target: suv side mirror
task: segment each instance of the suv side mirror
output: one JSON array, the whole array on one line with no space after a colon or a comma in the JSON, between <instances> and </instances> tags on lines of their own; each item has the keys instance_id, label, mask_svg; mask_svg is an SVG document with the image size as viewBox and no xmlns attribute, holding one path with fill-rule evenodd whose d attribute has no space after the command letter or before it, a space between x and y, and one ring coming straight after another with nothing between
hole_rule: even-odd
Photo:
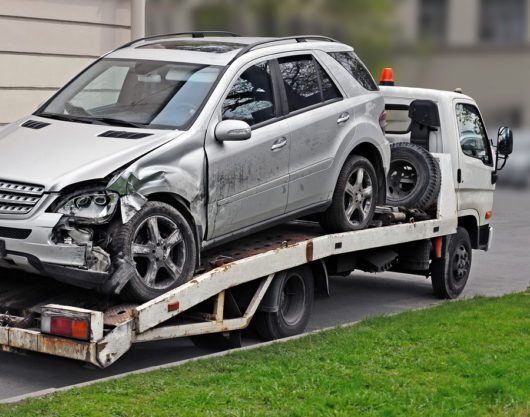
<instances>
[{"instance_id":1,"label":"suv side mirror","mask_svg":"<svg viewBox=\"0 0 530 417\"><path fill-rule=\"evenodd\" d=\"M498 154L506 157L512 154L513 150L513 134L510 128L506 127L501 127L498 133L497 146L497 150Z\"/></svg>"},{"instance_id":2,"label":"suv side mirror","mask_svg":"<svg viewBox=\"0 0 530 417\"><path fill-rule=\"evenodd\" d=\"M238 120L224 120L217 124L215 131L215 136L217 140L221 142L228 141L242 141L250 139L252 133L251 128L248 123Z\"/></svg>"}]
</instances>

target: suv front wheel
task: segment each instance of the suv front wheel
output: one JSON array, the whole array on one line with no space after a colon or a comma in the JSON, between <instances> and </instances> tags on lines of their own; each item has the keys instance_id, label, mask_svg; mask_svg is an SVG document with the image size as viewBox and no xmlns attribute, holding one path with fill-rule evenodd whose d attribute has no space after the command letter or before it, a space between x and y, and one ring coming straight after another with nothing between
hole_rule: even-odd
<instances>
[{"instance_id":1,"label":"suv front wheel","mask_svg":"<svg viewBox=\"0 0 530 417\"><path fill-rule=\"evenodd\" d=\"M365 229L371 224L374 214L379 190L376 172L373 166L369 160L360 156L351 156L345 163L340 173L334 193L331 206L328 209L321 217L320 222L323 228L330 233L344 232Z\"/></svg>"},{"instance_id":2,"label":"suv front wheel","mask_svg":"<svg viewBox=\"0 0 530 417\"><path fill-rule=\"evenodd\" d=\"M131 271L128 282L121 295L132 301L143 302L150 300L189 281L194 274L197 255L197 251L192 229L182 214L170 205L159 202L148 202L127 224L121 225L114 233L112 245L112 254L116 262L122 256L133 263L134 267Z\"/></svg>"}]
</instances>

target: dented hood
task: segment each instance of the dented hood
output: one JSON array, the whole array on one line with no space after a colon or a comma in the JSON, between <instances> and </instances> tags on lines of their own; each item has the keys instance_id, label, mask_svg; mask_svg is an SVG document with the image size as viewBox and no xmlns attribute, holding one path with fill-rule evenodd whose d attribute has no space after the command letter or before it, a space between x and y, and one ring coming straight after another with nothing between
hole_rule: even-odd
<instances>
[{"instance_id":1,"label":"dented hood","mask_svg":"<svg viewBox=\"0 0 530 417\"><path fill-rule=\"evenodd\" d=\"M178 131L125 128L116 126L98 125L60 121L32 116L30 120L50 124L38 129L34 129L20 126L28 119L20 121L0 130L0 179L10 181L44 186L47 191L58 191L66 186L80 182L103 178L123 166L179 136L183 133ZM101 137L100 135L110 131L138 133L151 135L144 138L135 139L127 138Z\"/></svg>"}]
</instances>

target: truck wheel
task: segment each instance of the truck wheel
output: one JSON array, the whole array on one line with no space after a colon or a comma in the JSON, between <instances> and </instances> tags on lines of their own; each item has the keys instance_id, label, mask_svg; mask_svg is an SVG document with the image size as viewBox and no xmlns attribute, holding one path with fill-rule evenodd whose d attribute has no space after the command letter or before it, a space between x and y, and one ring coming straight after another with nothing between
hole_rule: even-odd
<instances>
[{"instance_id":1,"label":"truck wheel","mask_svg":"<svg viewBox=\"0 0 530 417\"><path fill-rule=\"evenodd\" d=\"M369 160L360 156L351 156L345 163L340 173L334 193L331 206L322 215L320 219L321 226L329 233L344 232L364 229L370 225L372 221L377 203L378 189L378 184L376 172L373 166Z\"/></svg>"},{"instance_id":2,"label":"truck wheel","mask_svg":"<svg viewBox=\"0 0 530 417\"><path fill-rule=\"evenodd\" d=\"M390 167L387 179L387 203L391 205L413 209L427 210L435 204L441 188L441 171L438 163L434 157L428 151L422 147L411 143L397 143L391 145L391 160Z\"/></svg>"},{"instance_id":3,"label":"truck wheel","mask_svg":"<svg viewBox=\"0 0 530 417\"><path fill-rule=\"evenodd\" d=\"M439 274L433 274L431 278L433 289L436 296L443 299L455 299L461 294L465 287L470 273L472 261L472 249L470 237L466 229L459 227L456 234L449 237L448 245L445 256L445 265L444 272Z\"/></svg>"},{"instance_id":4,"label":"truck wheel","mask_svg":"<svg viewBox=\"0 0 530 417\"><path fill-rule=\"evenodd\" d=\"M277 308L271 309L276 311L267 311L257 313L254 318L255 325L258 335L265 340L273 340L296 335L302 333L305 329L310 318L314 301L314 281L310 268L306 266L301 266L278 274L272 283L265 298L272 299Z\"/></svg>"},{"instance_id":5,"label":"truck wheel","mask_svg":"<svg viewBox=\"0 0 530 417\"><path fill-rule=\"evenodd\" d=\"M122 296L131 301L144 302L154 298L189 281L194 274L196 262L197 252L192 229L182 214L170 205L159 202L148 202L127 224L119 226L113 235L112 247L111 251L115 260L124 257L132 262L135 268L131 270L128 283L122 292Z\"/></svg>"}]
</instances>

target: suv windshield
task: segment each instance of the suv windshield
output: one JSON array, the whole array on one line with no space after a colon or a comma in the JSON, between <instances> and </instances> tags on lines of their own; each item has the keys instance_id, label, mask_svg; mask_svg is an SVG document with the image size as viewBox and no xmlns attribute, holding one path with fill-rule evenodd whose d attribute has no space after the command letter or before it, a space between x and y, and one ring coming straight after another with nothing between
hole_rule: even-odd
<instances>
[{"instance_id":1,"label":"suv windshield","mask_svg":"<svg viewBox=\"0 0 530 417\"><path fill-rule=\"evenodd\" d=\"M66 120L140 127L179 129L186 129L206 99L221 71L221 67L195 64L138 60L104 59L94 64L58 93L38 115Z\"/></svg>"}]
</instances>

